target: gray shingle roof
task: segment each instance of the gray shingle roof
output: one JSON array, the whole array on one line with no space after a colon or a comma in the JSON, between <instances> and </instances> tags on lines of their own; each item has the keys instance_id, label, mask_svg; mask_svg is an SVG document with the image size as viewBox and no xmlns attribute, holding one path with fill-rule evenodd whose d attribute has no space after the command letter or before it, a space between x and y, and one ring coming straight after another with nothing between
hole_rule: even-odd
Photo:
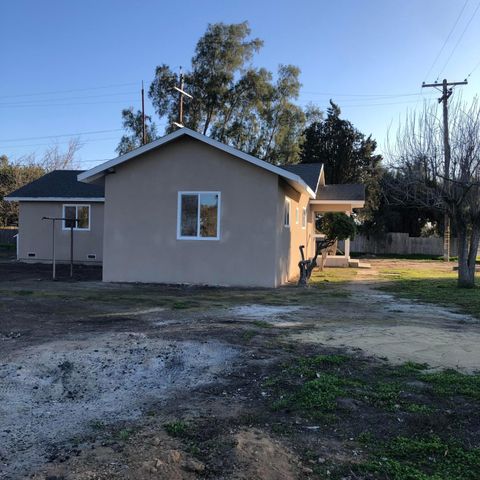
<instances>
[{"instance_id":1,"label":"gray shingle roof","mask_svg":"<svg viewBox=\"0 0 480 480\"><path fill-rule=\"evenodd\" d=\"M321 171L322 165L321 163L312 163L310 164L281 165L281 168L295 174L300 176L307 184L314 192L317 187L319 176Z\"/></svg>"},{"instance_id":2,"label":"gray shingle roof","mask_svg":"<svg viewBox=\"0 0 480 480\"><path fill-rule=\"evenodd\" d=\"M77 180L77 175L84 170L55 170L20 188L8 195L8 198L83 198L87 199L92 198L104 198L104 187L98 185L82 183Z\"/></svg>"},{"instance_id":3,"label":"gray shingle roof","mask_svg":"<svg viewBox=\"0 0 480 480\"><path fill-rule=\"evenodd\" d=\"M365 201L365 189L364 185L360 184L332 184L330 185L322 186L318 189L316 197L317 200L335 200L358 201Z\"/></svg>"}]
</instances>

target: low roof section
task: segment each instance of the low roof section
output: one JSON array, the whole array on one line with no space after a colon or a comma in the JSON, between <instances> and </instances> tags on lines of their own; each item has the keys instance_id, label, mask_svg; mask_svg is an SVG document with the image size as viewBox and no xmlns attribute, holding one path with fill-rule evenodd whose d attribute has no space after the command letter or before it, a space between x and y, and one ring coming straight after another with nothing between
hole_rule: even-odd
<instances>
[{"instance_id":1,"label":"low roof section","mask_svg":"<svg viewBox=\"0 0 480 480\"><path fill-rule=\"evenodd\" d=\"M310 201L313 203L325 203L333 204L348 203L355 207L363 207L365 202L365 186L362 184L332 184L330 185L324 185L319 187L317 191L315 200Z\"/></svg>"},{"instance_id":2,"label":"low roof section","mask_svg":"<svg viewBox=\"0 0 480 480\"><path fill-rule=\"evenodd\" d=\"M77 180L78 175L84 172L82 170L55 170L24 186L9 194L5 199L8 201L81 201L104 202L104 188L102 185L86 184Z\"/></svg>"}]
</instances>

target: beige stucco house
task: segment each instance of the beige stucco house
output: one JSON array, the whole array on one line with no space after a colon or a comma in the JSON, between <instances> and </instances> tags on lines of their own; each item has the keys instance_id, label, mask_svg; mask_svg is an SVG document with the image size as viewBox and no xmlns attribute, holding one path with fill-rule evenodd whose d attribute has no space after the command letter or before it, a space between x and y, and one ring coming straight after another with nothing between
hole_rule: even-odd
<instances>
[{"instance_id":1,"label":"beige stucco house","mask_svg":"<svg viewBox=\"0 0 480 480\"><path fill-rule=\"evenodd\" d=\"M99 253L95 260L103 260L103 281L180 283L222 285L274 287L298 277L299 245L305 245L309 256L313 253L315 242L315 216L318 212L339 211L350 213L364 204L364 188L359 185L326 185L322 164L293 165L281 168L253 157L188 129L182 128L136 150L78 174L78 184L98 189L95 203L79 197L78 206L89 205L90 232L84 231L85 239L90 238L89 248ZM39 218L50 214L44 210L56 208L58 212L75 203L72 199L36 202L21 197L18 191L10 195L9 199L20 201L20 230L19 259L26 260L31 249L42 253L36 259L48 260L48 247L51 236ZM329 256L326 265L349 266L348 239L341 255ZM94 232L100 219L103 224L103 235ZM76 258L83 260L87 250L83 249ZM103 248L97 244L103 236ZM86 216L86 209L76 210Z\"/></svg>"}]
</instances>

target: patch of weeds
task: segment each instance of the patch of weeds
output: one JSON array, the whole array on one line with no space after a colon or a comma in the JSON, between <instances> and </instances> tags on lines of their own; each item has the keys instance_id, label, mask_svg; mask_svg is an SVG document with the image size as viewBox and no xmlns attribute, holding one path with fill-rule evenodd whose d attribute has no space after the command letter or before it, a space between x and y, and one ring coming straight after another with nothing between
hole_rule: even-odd
<instances>
[{"instance_id":1,"label":"patch of weeds","mask_svg":"<svg viewBox=\"0 0 480 480\"><path fill-rule=\"evenodd\" d=\"M127 428L120 430L117 434L117 438L120 440L124 441L128 441L134 432L133 429Z\"/></svg>"},{"instance_id":2,"label":"patch of weeds","mask_svg":"<svg viewBox=\"0 0 480 480\"><path fill-rule=\"evenodd\" d=\"M359 443L366 444L371 444L374 438L372 432L366 431L359 434L357 439Z\"/></svg>"},{"instance_id":3,"label":"patch of weeds","mask_svg":"<svg viewBox=\"0 0 480 480\"><path fill-rule=\"evenodd\" d=\"M165 431L171 436L174 437L180 437L184 436L187 432L188 428L188 424L185 422L181 420L176 420L178 421L175 421L164 424Z\"/></svg>"},{"instance_id":4,"label":"patch of weeds","mask_svg":"<svg viewBox=\"0 0 480 480\"><path fill-rule=\"evenodd\" d=\"M379 382L366 391L363 391L362 394L369 403L377 407L385 408L392 411L399 402L399 396L402 390L402 385L396 382Z\"/></svg>"},{"instance_id":5,"label":"patch of weeds","mask_svg":"<svg viewBox=\"0 0 480 480\"><path fill-rule=\"evenodd\" d=\"M253 339L257 334L258 333L254 330L246 330L242 335L242 339L247 342Z\"/></svg>"},{"instance_id":6,"label":"patch of weeds","mask_svg":"<svg viewBox=\"0 0 480 480\"><path fill-rule=\"evenodd\" d=\"M317 355L312 357L300 358L298 361L298 365L292 368L293 370L301 375L311 378L315 377L317 374L319 369L328 366L338 366L343 364L350 359L346 355L332 354L328 354L326 355Z\"/></svg>"},{"instance_id":7,"label":"patch of weeds","mask_svg":"<svg viewBox=\"0 0 480 480\"><path fill-rule=\"evenodd\" d=\"M271 425L271 429L273 433L284 436L293 434L292 433L292 428L290 425L282 423L274 423Z\"/></svg>"},{"instance_id":8,"label":"patch of weeds","mask_svg":"<svg viewBox=\"0 0 480 480\"><path fill-rule=\"evenodd\" d=\"M30 290L17 290L16 293L17 295L24 296L29 296L34 294L34 291Z\"/></svg>"},{"instance_id":9,"label":"patch of weeds","mask_svg":"<svg viewBox=\"0 0 480 480\"><path fill-rule=\"evenodd\" d=\"M419 363L408 361L397 367L395 367L394 373L397 375L404 375L417 374L428 368L428 364L423 363Z\"/></svg>"},{"instance_id":10,"label":"patch of weeds","mask_svg":"<svg viewBox=\"0 0 480 480\"><path fill-rule=\"evenodd\" d=\"M278 377L272 377L265 379L265 380L262 384L262 386L267 387L274 387L278 385L280 381L280 378Z\"/></svg>"},{"instance_id":11,"label":"patch of weeds","mask_svg":"<svg viewBox=\"0 0 480 480\"><path fill-rule=\"evenodd\" d=\"M411 413L426 414L430 414L434 412L433 408L429 406L424 404L419 404L412 403L404 405L405 410Z\"/></svg>"},{"instance_id":12,"label":"patch of weeds","mask_svg":"<svg viewBox=\"0 0 480 480\"><path fill-rule=\"evenodd\" d=\"M261 328L270 328L274 327L268 322L263 320L256 320L252 322L253 324L254 325Z\"/></svg>"},{"instance_id":13,"label":"patch of weeds","mask_svg":"<svg viewBox=\"0 0 480 480\"><path fill-rule=\"evenodd\" d=\"M318 373L316 379L307 381L294 393L278 400L274 405L274 409L289 408L295 410L299 410L314 416L318 414L335 411L337 405L336 401L338 397L345 396L347 393L345 388L350 382L335 375L324 373Z\"/></svg>"},{"instance_id":14,"label":"patch of weeds","mask_svg":"<svg viewBox=\"0 0 480 480\"><path fill-rule=\"evenodd\" d=\"M99 420L95 420L90 423L90 425L91 427L96 430L103 430L106 428L106 424L103 421Z\"/></svg>"},{"instance_id":15,"label":"patch of weeds","mask_svg":"<svg viewBox=\"0 0 480 480\"><path fill-rule=\"evenodd\" d=\"M467 449L455 442L446 442L435 436L421 438L397 437L384 445L374 445L372 459L353 469L366 474L375 475L375 478L384 478L396 480L477 480L480 469L480 448Z\"/></svg>"},{"instance_id":16,"label":"patch of weeds","mask_svg":"<svg viewBox=\"0 0 480 480\"><path fill-rule=\"evenodd\" d=\"M173 303L172 304L171 308L174 309L188 309L196 306L198 305L191 302L185 301L177 301Z\"/></svg>"},{"instance_id":17,"label":"patch of weeds","mask_svg":"<svg viewBox=\"0 0 480 480\"><path fill-rule=\"evenodd\" d=\"M440 395L461 395L480 400L480 374L474 374L470 375L461 373L455 370L450 369L440 372L422 374L420 379L432 385L434 392Z\"/></svg>"}]
</instances>

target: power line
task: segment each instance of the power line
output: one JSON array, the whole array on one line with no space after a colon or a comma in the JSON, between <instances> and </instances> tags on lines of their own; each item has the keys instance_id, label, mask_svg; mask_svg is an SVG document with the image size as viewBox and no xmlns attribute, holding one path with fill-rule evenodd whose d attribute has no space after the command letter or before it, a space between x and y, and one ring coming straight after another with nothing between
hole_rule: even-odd
<instances>
[{"instance_id":1,"label":"power line","mask_svg":"<svg viewBox=\"0 0 480 480\"><path fill-rule=\"evenodd\" d=\"M339 104L340 108L365 107L385 106L392 105L409 104L418 102L418 99L414 100L411 100L395 102L383 102L367 103L361 104L355 103L357 104L341 103Z\"/></svg>"},{"instance_id":2,"label":"power line","mask_svg":"<svg viewBox=\"0 0 480 480\"><path fill-rule=\"evenodd\" d=\"M480 68L480 59L478 62L467 76L466 78L468 79L478 68L479 66Z\"/></svg>"},{"instance_id":3,"label":"power line","mask_svg":"<svg viewBox=\"0 0 480 480\"><path fill-rule=\"evenodd\" d=\"M6 95L0 96L0 98L15 98L31 96L39 96L60 94L85 91L96 90L126 86L138 85L138 82L128 82L130 83L115 84L100 86L93 87L89 87L77 89L61 90L45 92L27 93L26 94Z\"/></svg>"},{"instance_id":4,"label":"power line","mask_svg":"<svg viewBox=\"0 0 480 480\"><path fill-rule=\"evenodd\" d=\"M468 29L476 14L480 7L480 2L479 2L473 13L457 41L448 58L438 75L437 80L441 75L447 66L449 62Z\"/></svg>"},{"instance_id":5,"label":"power line","mask_svg":"<svg viewBox=\"0 0 480 480\"><path fill-rule=\"evenodd\" d=\"M356 94L348 93L350 94L341 93L323 92L307 91L303 91L303 93L318 95L331 96L339 97L343 96L348 97L380 97L385 99L390 98L410 96L418 96L422 94L418 93L406 93L384 94Z\"/></svg>"},{"instance_id":6,"label":"power line","mask_svg":"<svg viewBox=\"0 0 480 480\"><path fill-rule=\"evenodd\" d=\"M120 128L118 129L102 130L71 133L46 136L30 137L19 138L9 139L0 139L0 142L6 142L23 141L45 139L64 137L73 137L82 135L86 135L106 133L121 131L125 129Z\"/></svg>"},{"instance_id":7,"label":"power line","mask_svg":"<svg viewBox=\"0 0 480 480\"><path fill-rule=\"evenodd\" d=\"M425 79L429 76L433 68L436 64L439 58L447 44L457 25L469 1L470 0L465 0L465 1L456 19L454 24L444 42L442 46L430 67L427 73L424 78Z\"/></svg>"},{"instance_id":8,"label":"power line","mask_svg":"<svg viewBox=\"0 0 480 480\"><path fill-rule=\"evenodd\" d=\"M87 102L60 103L54 103L50 102L46 103L19 104L12 104L14 105L6 104L0 104L0 108L20 108L43 107L56 107L69 106L90 105L111 104L115 104L119 105L120 104L124 105L129 102L126 100L123 101L119 100L114 101L109 101ZM136 100L131 100L131 103L134 103L138 100L134 99Z\"/></svg>"},{"instance_id":9,"label":"power line","mask_svg":"<svg viewBox=\"0 0 480 480\"><path fill-rule=\"evenodd\" d=\"M15 102L0 102L0 105L8 105L8 106L36 104L40 102L49 102L53 101L56 102L76 100L80 100L92 98L98 98L118 96L125 95L129 95L136 94L136 91L128 91L130 92L107 93L96 95L87 95L76 97L67 97L51 99L30 100Z\"/></svg>"}]
</instances>

